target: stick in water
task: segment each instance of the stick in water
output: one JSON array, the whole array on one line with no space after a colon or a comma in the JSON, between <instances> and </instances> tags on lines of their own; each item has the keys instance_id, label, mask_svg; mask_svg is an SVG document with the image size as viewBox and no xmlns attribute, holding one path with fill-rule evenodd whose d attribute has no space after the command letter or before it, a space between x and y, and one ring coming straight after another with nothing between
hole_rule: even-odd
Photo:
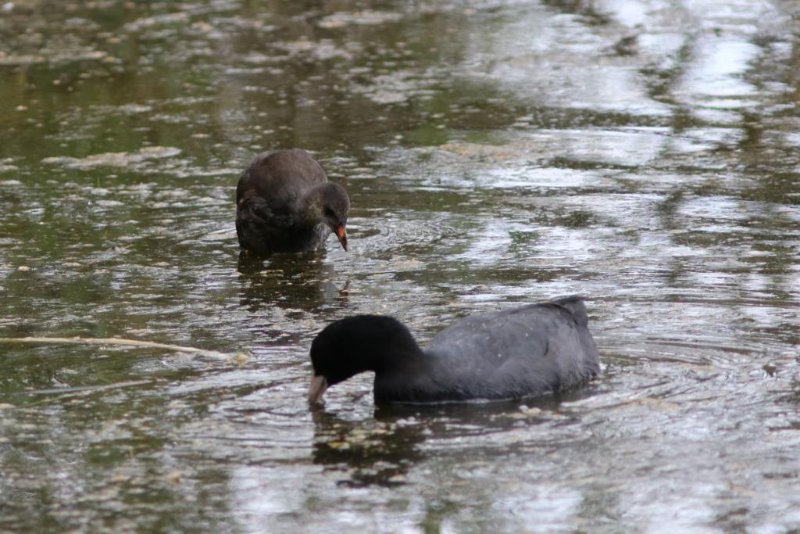
<instances>
[{"instance_id":1,"label":"stick in water","mask_svg":"<svg viewBox=\"0 0 800 534\"><path fill-rule=\"evenodd\" d=\"M216 351L156 342L121 338L92 338L74 337L70 338L62 337L24 337L20 338L0 338L0 343L56 344L93 345L106 345L127 346L162 349L171 351L195 354L201 356L216 359L225 360L234 359L239 361L247 357L243 353L233 354L228 354Z\"/></svg>"}]
</instances>

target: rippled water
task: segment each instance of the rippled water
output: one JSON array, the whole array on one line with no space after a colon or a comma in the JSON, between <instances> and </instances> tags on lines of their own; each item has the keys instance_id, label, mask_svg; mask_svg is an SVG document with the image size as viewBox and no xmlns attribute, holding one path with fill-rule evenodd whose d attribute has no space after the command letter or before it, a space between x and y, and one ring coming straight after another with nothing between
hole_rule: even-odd
<instances>
[{"instance_id":1,"label":"rippled water","mask_svg":"<svg viewBox=\"0 0 800 534\"><path fill-rule=\"evenodd\" d=\"M224 358L143 347L0 342L0 530L147 530L460 532L579 531L627 532L726 531L783 532L800 528L800 154L797 5L788 1L656 1L296 2L73 3L25 0L0 7L0 337L118 337L195 347L230 354ZM374 312L396 315L424 340L457 317L572 293L585 294L605 370L602 378L574 394L538 402L374 410L367 375L331 389L325 409L310 411L305 401L310 340L328 322L348 314ZM349 254L330 242L325 256L278 256L264 263L240 262L233 227L233 190L239 172L258 150L293 146L309 148L352 196Z\"/></svg>"}]
</instances>

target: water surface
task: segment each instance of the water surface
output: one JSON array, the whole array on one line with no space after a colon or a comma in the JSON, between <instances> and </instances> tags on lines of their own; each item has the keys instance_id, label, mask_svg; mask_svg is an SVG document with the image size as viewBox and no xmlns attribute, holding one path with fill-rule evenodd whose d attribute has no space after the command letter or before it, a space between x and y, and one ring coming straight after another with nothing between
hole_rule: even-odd
<instances>
[{"instance_id":1,"label":"water surface","mask_svg":"<svg viewBox=\"0 0 800 534\"><path fill-rule=\"evenodd\" d=\"M800 182L797 6L781 0L664 2L619 1L251 2L75 3L28 0L4 4L0 22L0 336L119 337L196 347L232 355L220 358L148 348L0 342L0 529L15 531L70 530L147 530L459 532L581 531L604 532L744 531L783 532L800 528L800 335ZM604 376L575 394L532 402L422 408L373 408L368 375L330 389L324 409L311 411L305 403L310 339L329 321L354 313L388 313L406 322L422 342L457 317L573 293L588 295L591 324L603 358ZM325 255L240 262L233 228L235 183L241 170L260 149L296 146L309 149L351 194L350 252L341 251L332 237Z\"/></svg>"}]
</instances>

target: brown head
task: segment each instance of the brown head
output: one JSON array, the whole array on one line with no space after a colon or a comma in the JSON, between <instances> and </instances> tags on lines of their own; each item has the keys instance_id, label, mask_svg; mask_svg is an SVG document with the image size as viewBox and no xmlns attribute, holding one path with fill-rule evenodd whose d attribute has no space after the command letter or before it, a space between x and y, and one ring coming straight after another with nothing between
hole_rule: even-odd
<instances>
[{"instance_id":1,"label":"brown head","mask_svg":"<svg viewBox=\"0 0 800 534\"><path fill-rule=\"evenodd\" d=\"M325 223L336 236L344 250L347 250L347 243L346 226L350 205L349 198L345 190L342 186L329 182L327 182L314 188L310 205L310 210L315 216L319 220Z\"/></svg>"}]
</instances>

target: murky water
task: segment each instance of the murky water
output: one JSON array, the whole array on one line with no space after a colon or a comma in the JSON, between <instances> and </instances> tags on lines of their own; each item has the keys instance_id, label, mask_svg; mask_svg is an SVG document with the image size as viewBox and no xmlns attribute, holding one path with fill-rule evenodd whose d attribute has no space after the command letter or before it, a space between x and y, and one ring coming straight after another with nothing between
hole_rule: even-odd
<instances>
[{"instance_id":1,"label":"murky water","mask_svg":"<svg viewBox=\"0 0 800 534\"><path fill-rule=\"evenodd\" d=\"M0 336L122 337L249 355L219 359L150 348L0 343L0 530L150 530L458 532L586 531L621 532L730 531L782 532L800 528L800 135L797 4L789 1L682 1L284 2L78 3L26 0L2 5L0 26ZM352 313L379 312L400 317L423 341L456 317L572 293L585 294L604 365L604 377L573 395L534 403L374 410L368 375L331 389L325 409L311 412L305 402L310 340L329 321ZM309 148L353 198L349 254L331 243L324 257L277 257L265 263L240 263L233 227L233 192L238 173L260 149L292 146Z\"/></svg>"}]
</instances>

